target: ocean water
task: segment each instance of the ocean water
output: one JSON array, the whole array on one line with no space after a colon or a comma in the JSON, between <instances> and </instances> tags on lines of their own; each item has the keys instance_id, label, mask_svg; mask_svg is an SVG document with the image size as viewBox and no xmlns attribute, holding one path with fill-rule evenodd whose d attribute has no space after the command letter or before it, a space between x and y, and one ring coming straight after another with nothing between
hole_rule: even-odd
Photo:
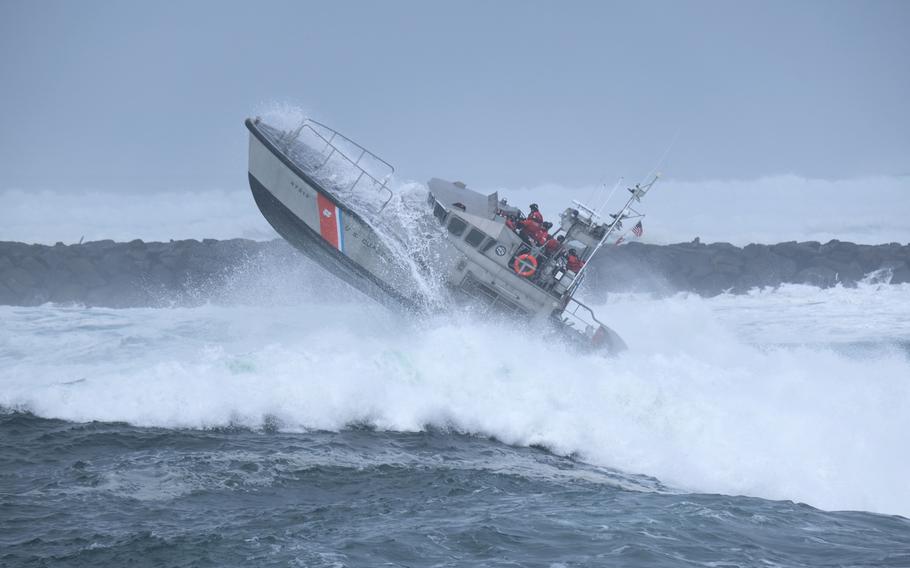
<instances>
[{"instance_id":1,"label":"ocean water","mask_svg":"<svg viewBox=\"0 0 910 568\"><path fill-rule=\"evenodd\" d=\"M76 306L0 307L0 566L910 566L910 287L869 280L855 288L794 286L719 297L614 295L596 311L628 341L629 351L614 359L586 356L545 340L538 331L461 314L414 319L391 313L352 293L319 279L280 286L240 295L197 308L111 310Z\"/></svg>"}]
</instances>

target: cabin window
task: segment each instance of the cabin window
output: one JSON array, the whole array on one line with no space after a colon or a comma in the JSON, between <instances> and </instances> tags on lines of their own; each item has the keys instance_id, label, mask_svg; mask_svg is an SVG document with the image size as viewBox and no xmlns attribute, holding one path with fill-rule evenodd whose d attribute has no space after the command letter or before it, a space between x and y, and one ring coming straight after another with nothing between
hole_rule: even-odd
<instances>
[{"instance_id":1,"label":"cabin window","mask_svg":"<svg viewBox=\"0 0 910 568\"><path fill-rule=\"evenodd\" d=\"M478 247L485 238L485 234L481 231L473 227L464 240L473 247Z\"/></svg>"},{"instance_id":2,"label":"cabin window","mask_svg":"<svg viewBox=\"0 0 910 568\"><path fill-rule=\"evenodd\" d=\"M448 231L452 234L456 236L461 236L464 232L468 224L457 216L452 216L449 222L448 227Z\"/></svg>"},{"instance_id":3,"label":"cabin window","mask_svg":"<svg viewBox=\"0 0 910 568\"><path fill-rule=\"evenodd\" d=\"M481 251L485 253L491 249L496 243L496 239L490 238L483 244Z\"/></svg>"},{"instance_id":4,"label":"cabin window","mask_svg":"<svg viewBox=\"0 0 910 568\"><path fill-rule=\"evenodd\" d=\"M434 216L438 219L440 223L445 223L445 218L447 213L444 207L437 202L434 208Z\"/></svg>"}]
</instances>

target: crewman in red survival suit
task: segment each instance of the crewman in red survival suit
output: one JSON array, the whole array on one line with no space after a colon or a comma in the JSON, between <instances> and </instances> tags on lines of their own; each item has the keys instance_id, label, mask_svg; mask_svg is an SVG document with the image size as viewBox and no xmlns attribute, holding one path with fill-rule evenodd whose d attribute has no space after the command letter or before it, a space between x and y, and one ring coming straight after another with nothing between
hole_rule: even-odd
<instances>
[{"instance_id":1,"label":"crewman in red survival suit","mask_svg":"<svg viewBox=\"0 0 910 568\"><path fill-rule=\"evenodd\" d=\"M529 207L531 211L528 216L528 219L532 220L541 225L544 221L542 214L539 211L538 205L535 203L530 203Z\"/></svg>"},{"instance_id":2,"label":"crewman in red survival suit","mask_svg":"<svg viewBox=\"0 0 910 568\"><path fill-rule=\"evenodd\" d=\"M536 241L536 237L542 231L541 225L537 222L529 218L527 218L517 222L520 229L519 236L524 240L529 243Z\"/></svg>"},{"instance_id":3,"label":"crewman in red survival suit","mask_svg":"<svg viewBox=\"0 0 910 568\"><path fill-rule=\"evenodd\" d=\"M566 267L569 271L575 272L577 274L582 268L585 264L585 262L577 256L577 251L574 249L570 249L568 252Z\"/></svg>"},{"instance_id":4,"label":"crewman in red survival suit","mask_svg":"<svg viewBox=\"0 0 910 568\"><path fill-rule=\"evenodd\" d=\"M558 251L561 246L564 239L564 235L560 235L555 238L549 238L544 245L546 254L551 256Z\"/></svg>"},{"instance_id":5,"label":"crewman in red survival suit","mask_svg":"<svg viewBox=\"0 0 910 568\"><path fill-rule=\"evenodd\" d=\"M548 231L552 226L551 222L546 221L543 222L539 231L533 237L538 245L544 245L550 238Z\"/></svg>"}]
</instances>

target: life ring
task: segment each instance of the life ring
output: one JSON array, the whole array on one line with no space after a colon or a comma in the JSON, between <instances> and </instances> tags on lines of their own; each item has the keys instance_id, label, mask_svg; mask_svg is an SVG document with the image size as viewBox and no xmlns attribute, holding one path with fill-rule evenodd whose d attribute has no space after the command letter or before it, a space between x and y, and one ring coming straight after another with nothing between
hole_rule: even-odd
<instances>
[{"instance_id":1,"label":"life ring","mask_svg":"<svg viewBox=\"0 0 910 568\"><path fill-rule=\"evenodd\" d=\"M513 266L513 268L517 275L527 278L532 276L536 271L538 264L538 262L536 258L530 254L526 253L516 257Z\"/></svg>"}]
</instances>

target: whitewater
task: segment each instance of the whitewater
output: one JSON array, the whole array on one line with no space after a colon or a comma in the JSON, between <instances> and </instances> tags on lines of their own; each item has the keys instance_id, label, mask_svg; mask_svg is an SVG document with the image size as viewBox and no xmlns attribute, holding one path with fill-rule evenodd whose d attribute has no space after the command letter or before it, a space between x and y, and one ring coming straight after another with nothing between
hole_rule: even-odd
<instances>
[{"instance_id":1,"label":"whitewater","mask_svg":"<svg viewBox=\"0 0 910 568\"><path fill-rule=\"evenodd\" d=\"M597 310L629 342L630 350L616 359L587 356L544 342L536 332L465 316L441 316L418 320L397 316L355 295L310 286L276 306L266 302L210 305L194 308L116 310L73 306L0 307L3 333L0 337L0 407L42 417L78 422L101 421L170 429L269 428L284 432L339 431L358 426L393 432L420 432L429 428L491 438L509 445L539 447L595 465L658 479L670 491L696 491L798 501L829 510L858 510L910 516L910 494L905 490L910 461L905 451L910 408L910 286L868 282L852 289L797 286L708 299L685 294L662 298L617 294Z\"/></svg>"}]
</instances>

